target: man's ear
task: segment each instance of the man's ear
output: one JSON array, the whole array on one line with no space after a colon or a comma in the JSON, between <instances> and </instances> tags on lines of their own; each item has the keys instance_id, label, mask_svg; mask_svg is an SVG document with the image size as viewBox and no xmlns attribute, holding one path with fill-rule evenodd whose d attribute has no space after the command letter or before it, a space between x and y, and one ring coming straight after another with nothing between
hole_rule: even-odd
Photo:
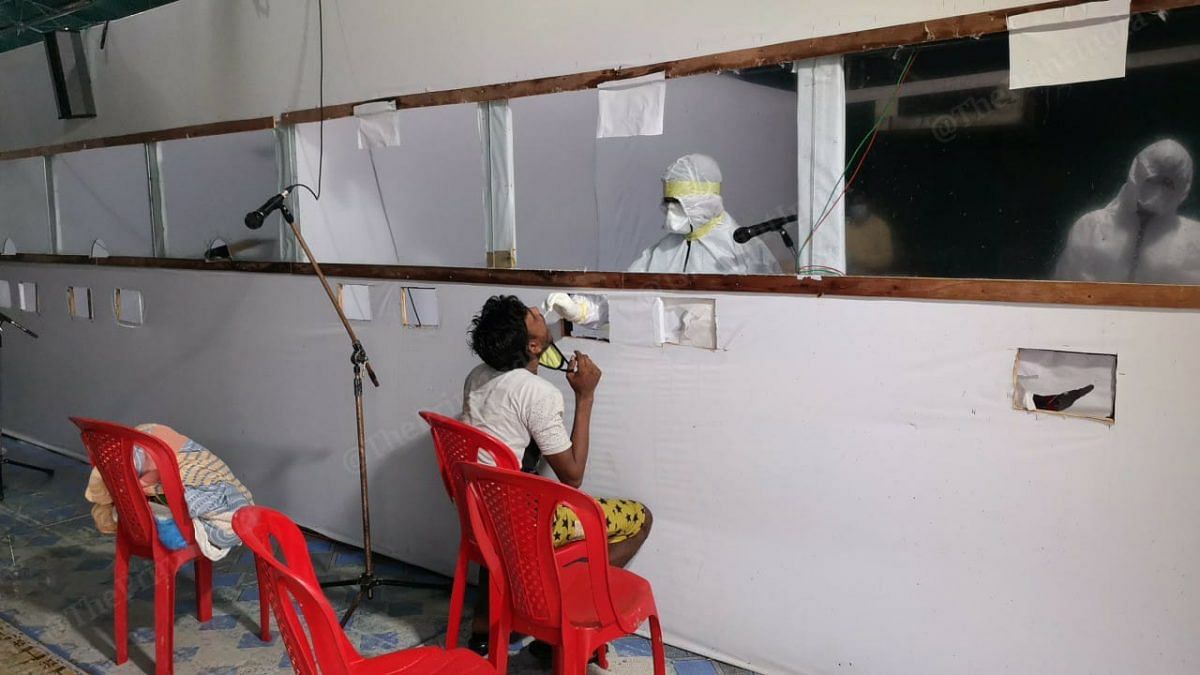
<instances>
[{"instance_id":1,"label":"man's ear","mask_svg":"<svg viewBox=\"0 0 1200 675\"><path fill-rule=\"evenodd\" d=\"M527 343L527 352L533 357L538 357L545 350L536 337L530 336L530 337Z\"/></svg>"}]
</instances>

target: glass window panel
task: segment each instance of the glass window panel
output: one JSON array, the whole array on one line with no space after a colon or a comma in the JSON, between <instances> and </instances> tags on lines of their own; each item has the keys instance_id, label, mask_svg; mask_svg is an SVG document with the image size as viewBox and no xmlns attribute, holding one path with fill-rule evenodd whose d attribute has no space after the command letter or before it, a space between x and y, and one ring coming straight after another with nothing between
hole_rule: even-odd
<instances>
[{"instance_id":1,"label":"glass window panel","mask_svg":"<svg viewBox=\"0 0 1200 675\"><path fill-rule=\"evenodd\" d=\"M1200 120L1195 113L1200 97L1194 85L1200 72L1200 9L1173 10L1166 21L1152 14L1135 15L1131 20L1127 77L1121 79L1009 91L1006 36L958 41L920 48L894 107L887 106L912 49L845 56L847 79L847 154L869 138L874 121L880 120L879 132L848 195L847 244L850 273L962 277L1200 283L1200 226L1195 191L1190 191L1190 171L1182 171L1200 149ZM1131 183L1131 166L1144 149L1166 139L1143 164L1147 176Z\"/></svg>"},{"instance_id":2,"label":"glass window panel","mask_svg":"<svg viewBox=\"0 0 1200 675\"><path fill-rule=\"evenodd\" d=\"M129 145L75 152L55 156L52 164L63 254L90 255L95 240L102 239L109 253L115 256L153 256L148 175L144 145Z\"/></svg>"},{"instance_id":3,"label":"glass window panel","mask_svg":"<svg viewBox=\"0 0 1200 675\"><path fill-rule=\"evenodd\" d=\"M0 218L0 242L11 238L18 253L52 253L52 237L49 216L44 159L39 157L0 162L0 204L4 205L3 214Z\"/></svg>"},{"instance_id":4,"label":"glass window panel","mask_svg":"<svg viewBox=\"0 0 1200 675\"><path fill-rule=\"evenodd\" d=\"M215 239L220 238L227 243L234 258L266 260L279 258L279 215L274 213L258 231L248 231L243 222L245 215L281 189L276 154L275 134L270 129L164 142L160 144L163 189L166 218L166 249L169 257L202 258Z\"/></svg>"},{"instance_id":5,"label":"glass window panel","mask_svg":"<svg viewBox=\"0 0 1200 675\"><path fill-rule=\"evenodd\" d=\"M485 246L482 155L476 104L461 104L399 111L400 142L398 146L367 149L358 148L358 120L353 118L325 121L324 186L320 202L314 204L307 195L302 196L300 220L311 247L320 260L334 262L483 267ZM300 177L316 188L320 139L318 123L298 126Z\"/></svg>"},{"instance_id":6,"label":"glass window panel","mask_svg":"<svg viewBox=\"0 0 1200 675\"><path fill-rule=\"evenodd\" d=\"M598 265L598 242L595 181L596 161L596 132L598 104L596 89L514 99L509 102L512 113L516 201L517 267L533 269L594 270Z\"/></svg>"},{"instance_id":7,"label":"glass window panel","mask_svg":"<svg viewBox=\"0 0 1200 675\"><path fill-rule=\"evenodd\" d=\"M704 75L667 80L663 136L600 139L597 143L596 191L599 217L599 268L606 270L626 270L643 251L665 237L662 174L673 161L686 154L699 153L715 158L723 177L722 192L725 209L741 225L750 225L797 212L797 127L795 77L788 68L774 67L768 70L741 74ZM794 270L794 260L773 233L761 238L783 271Z\"/></svg>"}]
</instances>

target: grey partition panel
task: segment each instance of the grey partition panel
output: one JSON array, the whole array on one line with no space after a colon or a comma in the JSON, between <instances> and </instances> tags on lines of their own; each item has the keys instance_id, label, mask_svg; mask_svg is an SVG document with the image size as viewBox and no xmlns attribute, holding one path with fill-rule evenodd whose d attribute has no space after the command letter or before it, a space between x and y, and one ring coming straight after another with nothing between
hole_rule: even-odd
<instances>
[{"instance_id":1,"label":"grey partition panel","mask_svg":"<svg viewBox=\"0 0 1200 675\"><path fill-rule=\"evenodd\" d=\"M249 132L163 142L160 147L166 221L166 250L169 257L201 258L214 239L219 238L245 252L234 254L239 258L262 259L278 259L278 215L272 216L261 230L250 232L243 224L244 215L280 189L280 185L274 132L269 129ZM262 240L252 247L252 240Z\"/></svg>"},{"instance_id":2,"label":"grey partition panel","mask_svg":"<svg viewBox=\"0 0 1200 675\"><path fill-rule=\"evenodd\" d=\"M512 112L516 194L517 263L520 268L581 270L598 268L598 243L595 184L598 95L595 89L515 99L509 102Z\"/></svg>"},{"instance_id":3,"label":"grey partition panel","mask_svg":"<svg viewBox=\"0 0 1200 675\"><path fill-rule=\"evenodd\" d=\"M123 256L153 256L153 242L150 211L149 184L144 145L130 145L82 151L55 156L53 165L56 197L58 207L58 224L61 234L62 254L90 254L94 240L102 238L110 255Z\"/></svg>"},{"instance_id":4,"label":"grey partition panel","mask_svg":"<svg viewBox=\"0 0 1200 675\"><path fill-rule=\"evenodd\" d=\"M461 104L399 111L399 146L367 149L358 148L358 120L353 117L325 122L324 134L323 184L320 202L313 203L302 194L301 222L316 257L330 262L464 266L478 266L483 263L485 246L482 155L475 104ZM315 187L321 154L319 124L305 124L298 127L300 177Z\"/></svg>"},{"instance_id":5,"label":"grey partition panel","mask_svg":"<svg viewBox=\"0 0 1200 675\"><path fill-rule=\"evenodd\" d=\"M599 263L602 270L625 270L641 251L664 236L661 179L666 167L678 157L691 153L709 154L719 163L723 176L722 192L728 212L744 226L794 212L797 199L796 92L740 80L731 75L703 75L668 80L663 136L602 139L597 142L596 195L599 219Z\"/></svg>"},{"instance_id":6,"label":"grey partition panel","mask_svg":"<svg viewBox=\"0 0 1200 675\"><path fill-rule=\"evenodd\" d=\"M12 239L19 253L52 253L52 234L49 219L46 179L44 159L39 157L0 162L0 205L4 206L0 220L0 244L6 239Z\"/></svg>"}]
</instances>

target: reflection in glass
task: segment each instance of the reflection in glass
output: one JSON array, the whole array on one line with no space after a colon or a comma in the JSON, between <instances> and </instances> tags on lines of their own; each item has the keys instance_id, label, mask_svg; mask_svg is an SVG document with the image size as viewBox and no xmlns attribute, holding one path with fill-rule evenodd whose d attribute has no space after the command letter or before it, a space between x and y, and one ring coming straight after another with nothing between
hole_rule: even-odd
<instances>
[{"instance_id":1,"label":"reflection in glass","mask_svg":"<svg viewBox=\"0 0 1200 675\"><path fill-rule=\"evenodd\" d=\"M1070 231L1066 247L1058 261L1056 276L1065 280L1158 283L1200 283L1200 223L1177 212L1189 193L1193 177L1193 161L1187 150L1175 140L1157 141L1140 152L1134 160L1125 183L1116 198L1105 207L1087 214L1078 220Z\"/></svg>"},{"instance_id":2,"label":"reflection in glass","mask_svg":"<svg viewBox=\"0 0 1200 675\"><path fill-rule=\"evenodd\" d=\"M1200 234L1190 176L1152 168L1161 197L1177 203L1139 220L1129 173L1131 159L1163 139L1173 140L1177 168L1200 149L1200 92L1194 85L1200 74L1200 8L1173 10L1165 17L1144 13L1131 17L1127 75L1121 79L1011 91L1008 86L1008 43L1005 35L919 46L911 74L901 87L895 107L886 108L911 48L845 56L848 154L879 120L879 133L848 198L861 192L870 213L888 225L892 241L892 263L876 267L862 262L864 257L875 259L880 236L856 237L853 224L847 224L847 256L851 273L970 278L1067 279L1161 283L1200 283Z\"/></svg>"}]
</instances>

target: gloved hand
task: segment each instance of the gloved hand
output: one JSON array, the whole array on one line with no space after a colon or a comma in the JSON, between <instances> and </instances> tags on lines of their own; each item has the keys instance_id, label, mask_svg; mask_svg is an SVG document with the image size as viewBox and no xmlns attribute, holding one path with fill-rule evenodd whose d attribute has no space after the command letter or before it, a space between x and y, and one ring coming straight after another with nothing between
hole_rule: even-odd
<instances>
[{"instance_id":1,"label":"gloved hand","mask_svg":"<svg viewBox=\"0 0 1200 675\"><path fill-rule=\"evenodd\" d=\"M590 318L589 305L586 301L574 298L566 293L556 292L549 295L544 304L545 309L558 315L573 323L585 323Z\"/></svg>"},{"instance_id":2,"label":"gloved hand","mask_svg":"<svg viewBox=\"0 0 1200 675\"><path fill-rule=\"evenodd\" d=\"M1089 384L1084 387L1053 395L1040 395L1034 394L1032 397L1034 404L1037 409L1052 411L1060 411L1068 409L1080 398L1094 390L1094 385Z\"/></svg>"}]
</instances>

